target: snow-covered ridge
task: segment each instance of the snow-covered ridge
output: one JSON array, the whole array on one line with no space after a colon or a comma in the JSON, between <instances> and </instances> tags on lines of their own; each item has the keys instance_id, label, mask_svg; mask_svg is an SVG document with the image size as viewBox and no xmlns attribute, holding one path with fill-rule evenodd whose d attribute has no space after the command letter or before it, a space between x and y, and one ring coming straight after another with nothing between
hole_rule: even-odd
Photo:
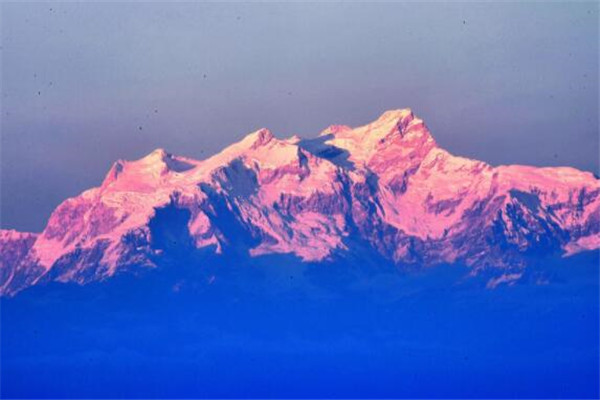
<instances>
[{"instance_id":1,"label":"snow-covered ridge","mask_svg":"<svg viewBox=\"0 0 600 400\"><path fill-rule=\"evenodd\" d=\"M291 253L306 261L316 262L367 249L400 266L407 264L431 265L443 262L462 262L475 268L524 268L527 257L552 254L567 255L600 247L600 182L592 174L567 167L539 168L524 166L491 166L483 162L455 156L438 147L424 122L407 109L387 111L372 123L355 128L341 125L330 126L314 138L277 139L268 129L259 129L205 161L171 155L161 148L136 161L116 161L100 185L62 203L52 214L44 231L37 235L0 230L0 292L11 294L38 281L51 280L85 282L105 278L133 266L152 267L166 250L157 235L165 223L156 213L169 209L184 211L187 232L194 248L210 248L217 252L244 251L250 256L277 253Z\"/></svg>"}]
</instances>

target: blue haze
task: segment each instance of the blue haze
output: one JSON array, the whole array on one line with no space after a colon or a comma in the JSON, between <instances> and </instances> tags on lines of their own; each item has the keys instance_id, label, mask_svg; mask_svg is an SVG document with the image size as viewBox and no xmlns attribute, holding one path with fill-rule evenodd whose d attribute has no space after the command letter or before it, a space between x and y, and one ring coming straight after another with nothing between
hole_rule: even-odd
<instances>
[{"instance_id":1,"label":"blue haze","mask_svg":"<svg viewBox=\"0 0 600 400\"><path fill-rule=\"evenodd\" d=\"M462 280L466 271L458 266L442 266L419 273L400 274L391 269L362 269L352 265L298 265L286 257L246 260L221 260L203 257L201 265L179 263L137 276L126 274L84 286L56 283L34 287L1 302L1 394L3 398L597 398L599 394L599 350L598 251L566 260L545 261L543 271L552 277L541 286L534 281L541 270L530 270L531 278L514 286L486 290L481 279Z\"/></svg>"}]
</instances>

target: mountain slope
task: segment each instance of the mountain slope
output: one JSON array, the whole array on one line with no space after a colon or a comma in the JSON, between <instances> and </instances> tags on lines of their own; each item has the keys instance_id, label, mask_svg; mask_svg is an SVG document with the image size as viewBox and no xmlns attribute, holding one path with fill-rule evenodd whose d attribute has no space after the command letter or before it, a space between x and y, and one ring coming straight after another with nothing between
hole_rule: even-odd
<instances>
[{"instance_id":1,"label":"mountain slope","mask_svg":"<svg viewBox=\"0 0 600 400\"><path fill-rule=\"evenodd\" d=\"M349 255L365 259L377 255L391 264L428 266L443 263L461 262L478 270L491 267L516 278L530 256L571 254L600 247L600 181L591 174L570 168L538 168L522 166L491 166L483 162L454 156L439 147L423 122L409 110L388 111L372 123L356 128L331 126L314 139L278 139L265 129L254 132L209 159L199 161L172 155L160 149L137 161L116 161L100 186L61 203L51 216L44 231L38 235L1 232L1 293L12 294L36 282L52 280L84 283L109 277L120 271L156 266L163 254L205 248L210 251L255 256L287 252L312 263Z\"/></svg>"}]
</instances>

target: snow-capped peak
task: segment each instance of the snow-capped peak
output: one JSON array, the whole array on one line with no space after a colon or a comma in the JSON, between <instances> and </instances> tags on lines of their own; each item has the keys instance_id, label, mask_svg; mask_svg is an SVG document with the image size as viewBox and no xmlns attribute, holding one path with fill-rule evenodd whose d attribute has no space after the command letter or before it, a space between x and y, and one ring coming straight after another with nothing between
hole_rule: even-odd
<instances>
[{"instance_id":1,"label":"snow-capped peak","mask_svg":"<svg viewBox=\"0 0 600 400\"><path fill-rule=\"evenodd\" d=\"M431 137L431 136L423 121L415 116L410 108L385 111L377 120L360 128L354 129L368 136L380 140L384 140L389 137L395 135L406 136L410 131L413 135L417 134L420 136Z\"/></svg>"},{"instance_id":2,"label":"snow-capped peak","mask_svg":"<svg viewBox=\"0 0 600 400\"><path fill-rule=\"evenodd\" d=\"M275 137L270 130L266 128L262 128L245 136L238 144L241 148L250 149L254 149L267 144Z\"/></svg>"},{"instance_id":3,"label":"snow-capped peak","mask_svg":"<svg viewBox=\"0 0 600 400\"><path fill-rule=\"evenodd\" d=\"M173 174L177 175L193 169L199 165L198 161L183 157L175 156L160 148L153 151L147 155L135 161L128 161L120 160L115 162L107 174L100 188L103 191L107 190L132 191L147 191L162 184L169 174Z\"/></svg>"},{"instance_id":4,"label":"snow-capped peak","mask_svg":"<svg viewBox=\"0 0 600 400\"><path fill-rule=\"evenodd\" d=\"M511 265L525 253L538 251L568 254L600 247L600 181L590 174L568 168L539 168L519 166L492 167L486 163L455 156L438 147L424 123L408 109L386 111L374 122L354 128L343 125L330 126L320 135L310 139L292 138L279 140L268 129L258 129L216 155L202 161L175 156L160 148L135 161L120 160L114 163L100 187L91 189L57 206L42 234L21 236L11 232L0 234L0 255L10 260L9 271L0 273L7 278L0 292L13 293L49 274L56 280L84 282L109 277L119 268L151 264L159 248L152 232L156 227L157 210L172 207L185 212L190 239L197 248L212 246L226 253L228 246L239 246L253 256L276 253L291 253L305 260L318 261L337 253L353 251L351 243L359 243L395 263L420 263L424 265L458 261L474 267ZM19 274L28 273L26 280Z\"/></svg>"},{"instance_id":5,"label":"snow-capped peak","mask_svg":"<svg viewBox=\"0 0 600 400\"><path fill-rule=\"evenodd\" d=\"M162 148L157 148L144 157L140 160L148 163L163 162L171 155L164 149Z\"/></svg>"},{"instance_id":6,"label":"snow-capped peak","mask_svg":"<svg viewBox=\"0 0 600 400\"><path fill-rule=\"evenodd\" d=\"M322 131L319 135L320 136L330 135L333 134L333 135L337 134L341 132L347 132L352 130L351 126L335 124L337 125L331 125Z\"/></svg>"},{"instance_id":7,"label":"snow-capped peak","mask_svg":"<svg viewBox=\"0 0 600 400\"><path fill-rule=\"evenodd\" d=\"M379 172L390 166L401 164L403 159L422 159L436 144L422 120L415 117L411 109L407 108L387 111L374 121L368 124L354 128L341 125L331 126L321 133L321 137L325 138L322 147L321 153L325 153L331 149L337 149L347 153L347 158L356 168L371 166Z\"/></svg>"},{"instance_id":8,"label":"snow-capped peak","mask_svg":"<svg viewBox=\"0 0 600 400\"><path fill-rule=\"evenodd\" d=\"M401 121L408 120L409 123L414 117L412 109L408 108L403 109L398 109L388 110L381 114L379 118L375 122L395 121L397 122Z\"/></svg>"}]
</instances>

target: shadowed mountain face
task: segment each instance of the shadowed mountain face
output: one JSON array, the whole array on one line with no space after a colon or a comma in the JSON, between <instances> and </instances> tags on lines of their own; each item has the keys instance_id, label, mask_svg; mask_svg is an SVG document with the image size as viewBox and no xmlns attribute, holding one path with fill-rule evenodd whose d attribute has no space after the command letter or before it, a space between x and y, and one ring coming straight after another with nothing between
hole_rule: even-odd
<instances>
[{"instance_id":1,"label":"shadowed mountain face","mask_svg":"<svg viewBox=\"0 0 600 400\"><path fill-rule=\"evenodd\" d=\"M11 295L36 283L55 281L85 283L102 280L121 272L158 267L163 257L198 249L219 254L253 257L274 254L288 254L307 262L334 262L347 259L362 264L377 260L377 265L412 269L446 263L460 263L471 268L471 274L494 269L497 283L508 283L521 279L528 264L542 257L567 255L600 248L600 181L591 174L568 168L537 168L522 166L491 166L483 162L454 156L438 147L424 123L409 110L388 111L372 123L357 128L331 126L314 139L276 139L266 128L253 133L209 159L199 161L171 155L160 149L137 161L116 161L101 185L63 202L52 215L44 231L39 234L2 231L0 293Z\"/></svg>"}]
</instances>

